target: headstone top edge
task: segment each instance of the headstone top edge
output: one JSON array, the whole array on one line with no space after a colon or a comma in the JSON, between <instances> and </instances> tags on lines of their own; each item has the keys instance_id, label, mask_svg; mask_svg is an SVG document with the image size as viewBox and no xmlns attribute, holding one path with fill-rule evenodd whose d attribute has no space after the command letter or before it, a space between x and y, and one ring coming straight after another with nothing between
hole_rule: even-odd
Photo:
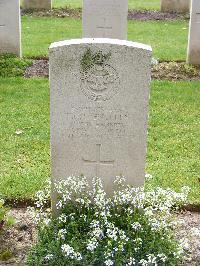
<instances>
[{"instance_id":1,"label":"headstone top edge","mask_svg":"<svg viewBox=\"0 0 200 266\"><path fill-rule=\"evenodd\" d=\"M146 50L150 52L152 52L152 47L148 45L140 43L129 41L116 39L102 38L84 38L82 39L74 39L61 41L52 43L49 48L49 50L52 50L58 48L72 45L89 44L111 44L115 45L124 46L141 49Z\"/></svg>"}]
</instances>

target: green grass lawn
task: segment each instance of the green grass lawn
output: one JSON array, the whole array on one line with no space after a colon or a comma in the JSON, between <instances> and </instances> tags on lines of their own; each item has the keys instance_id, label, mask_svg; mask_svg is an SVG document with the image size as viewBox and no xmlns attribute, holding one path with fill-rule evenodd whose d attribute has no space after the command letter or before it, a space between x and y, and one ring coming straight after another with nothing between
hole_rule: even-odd
<instances>
[{"instance_id":1,"label":"green grass lawn","mask_svg":"<svg viewBox=\"0 0 200 266\"><path fill-rule=\"evenodd\" d=\"M160 0L129 0L129 9L144 9L155 10L159 10L160 8ZM53 0L53 7L57 7L55 8L69 6L73 8L82 7L82 1L84 0Z\"/></svg>"},{"instance_id":2,"label":"green grass lawn","mask_svg":"<svg viewBox=\"0 0 200 266\"><path fill-rule=\"evenodd\" d=\"M2 125L0 129L0 157L1 161L0 182L0 194L9 198L27 198L32 197L35 192L43 187L45 181L50 175L49 126L49 94L48 79L0 78L0 124ZM154 177L150 184L156 186L170 187L176 190L185 185L189 185L192 189L190 197L191 201L196 202L200 200L199 190L200 184L194 179L199 177L200 164L199 157L199 139L200 125L199 120L200 82L180 82L176 83L163 81L152 81L149 127L147 172L153 174Z\"/></svg>"},{"instance_id":3,"label":"green grass lawn","mask_svg":"<svg viewBox=\"0 0 200 266\"><path fill-rule=\"evenodd\" d=\"M46 79L34 80L36 79L27 80L20 78L15 78L11 79L0 79L0 124L2 125L0 131L0 156L2 164L0 169L0 193L8 197L29 197L42 186L43 182L49 175L49 97L48 80ZM20 136L16 134L17 130L24 130Z\"/></svg>"},{"instance_id":4,"label":"green grass lawn","mask_svg":"<svg viewBox=\"0 0 200 266\"><path fill-rule=\"evenodd\" d=\"M186 58L188 27L188 23L185 21L173 21L169 22L159 21L161 22L153 21L144 22L136 21L129 21L128 26L128 40L141 42L152 45L154 56L155 57L161 60L185 60ZM23 55L28 57L41 56L48 56L48 48L51 42L67 39L77 38L81 38L81 20L69 18L32 17L28 16L22 18L22 33Z\"/></svg>"}]
</instances>

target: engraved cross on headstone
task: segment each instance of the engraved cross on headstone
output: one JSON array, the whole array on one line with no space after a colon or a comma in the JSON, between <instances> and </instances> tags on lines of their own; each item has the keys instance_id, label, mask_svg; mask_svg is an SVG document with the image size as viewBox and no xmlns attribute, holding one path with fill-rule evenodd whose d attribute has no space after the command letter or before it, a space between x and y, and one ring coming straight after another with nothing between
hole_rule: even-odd
<instances>
[{"instance_id":1,"label":"engraved cross on headstone","mask_svg":"<svg viewBox=\"0 0 200 266\"><path fill-rule=\"evenodd\" d=\"M96 144L96 160L86 160L83 158L84 163L89 164L95 164L96 170L95 169L96 173L96 177L99 177L100 171L100 166L103 165L112 165L112 167L115 161L113 160L101 160L101 144Z\"/></svg>"},{"instance_id":2,"label":"engraved cross on headstone","mask_svg":"<svg viewBox=\"0 0 200 266\"><path fill-rule=\"evenodd\" d=\"M106 33L109 31L112 31L113 28L111 28L113 27L107 24L107 20L108 19L104 18L102 19L102 23L99 23L102 25L97 26L97 29L103 30L103 37L106 37Z\"/></svg>"}]
</instances>

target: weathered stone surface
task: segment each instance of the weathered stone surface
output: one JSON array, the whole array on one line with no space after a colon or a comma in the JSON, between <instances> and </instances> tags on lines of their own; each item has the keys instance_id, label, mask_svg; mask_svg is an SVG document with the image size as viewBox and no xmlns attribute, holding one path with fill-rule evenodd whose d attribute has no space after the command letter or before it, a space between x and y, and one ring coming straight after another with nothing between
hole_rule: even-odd
<instances>
[{"instance_id":1,"label":"weathered stone surface","mask_svg":"<svg viewBox=\"0 0 200 266\"><path fill-rule=\"evenodd\" d=\"M127 39L127 26L128 4L128 0L84 0L83 3L83 38L106 38L123 39Z\"/></svg>"},{"instance_id":2,"label":"weathered stone surface","mask_svg":"<svg viewBox=\"0 0 200 266\"><path fill-rule=\"evenodd\" d=\"M191 12L190 23L189 37L188 44L188 53L187 62L191 64L200 64L200 1L198 0L192 0Z\"/></svg>"},{"instance_id":3,"label":"weathered stone surface","mask_svg":"<svg viewBox=\"0 0 200 266\"><path fill-rule=\"evenodd\" d=\"M112 194L114 176L122 175L126 176L129 183L137 186L142 185L144 181L147 129L147 123L151 58L151 47L141 44L125 41L106 39L82 39L53 43L50 47L50 75L51 97L51 139L52 171L53 181L63 179L67 176L84 174L90 181L92 177L98 176L102 178L107 192Z\"/></svg>"},{"instance_id":4,"label":"weathered stone surface","mask_svg":"<svg viewBox=\"0 0 200 266\"><path fill-rule=\"evenodd\" d=\"M0 0L0 53L12 53L21 56L21 24L20 11L20 7L19 0Z\"/></svg>"},{"instance_id":5,"label":"weathered stone surface","mask_svg":"<svg viewBox=\"0 0 200 266\"><path fill-rule=\"evenodd\" d=\"M190 8L190 6L191 0L161 0L161 11L166 12L172 12L185 13L189 12Z\"/></svg>"},{"instance_id":6,"label":"weathered stone surface","mask_svg":"<svg viewBox=\"0 0 200 266\"><path fill-rule=\"evenodd\" d=\"M45 9L50 10L52 7L52 0L23 0L23 8L26 9L36 9L40 10L41 9Z\"/></svg>"}]
</instances>

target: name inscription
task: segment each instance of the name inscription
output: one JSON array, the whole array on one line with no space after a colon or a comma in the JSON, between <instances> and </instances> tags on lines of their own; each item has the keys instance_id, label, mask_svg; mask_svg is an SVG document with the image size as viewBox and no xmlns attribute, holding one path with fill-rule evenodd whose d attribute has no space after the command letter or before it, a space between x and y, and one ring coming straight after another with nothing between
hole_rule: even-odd
<instances>
[{"instance_id":1,"label":"name inscription","mask_svg":"<svg viewBox=\"0 0 200 266\"><path fill-rule=\"evenodd\" d=\"M128 111L120 109L105 110L103 107L94 108L90 107L74 107L71 112L66 114L67 118L67 137L72 139L77 138L85 137L83 138L98 137L98 138L105 137L115 137L119 138L131 135L130 130L129 121L130 119Z\"/></svg>"}]
</instances>

